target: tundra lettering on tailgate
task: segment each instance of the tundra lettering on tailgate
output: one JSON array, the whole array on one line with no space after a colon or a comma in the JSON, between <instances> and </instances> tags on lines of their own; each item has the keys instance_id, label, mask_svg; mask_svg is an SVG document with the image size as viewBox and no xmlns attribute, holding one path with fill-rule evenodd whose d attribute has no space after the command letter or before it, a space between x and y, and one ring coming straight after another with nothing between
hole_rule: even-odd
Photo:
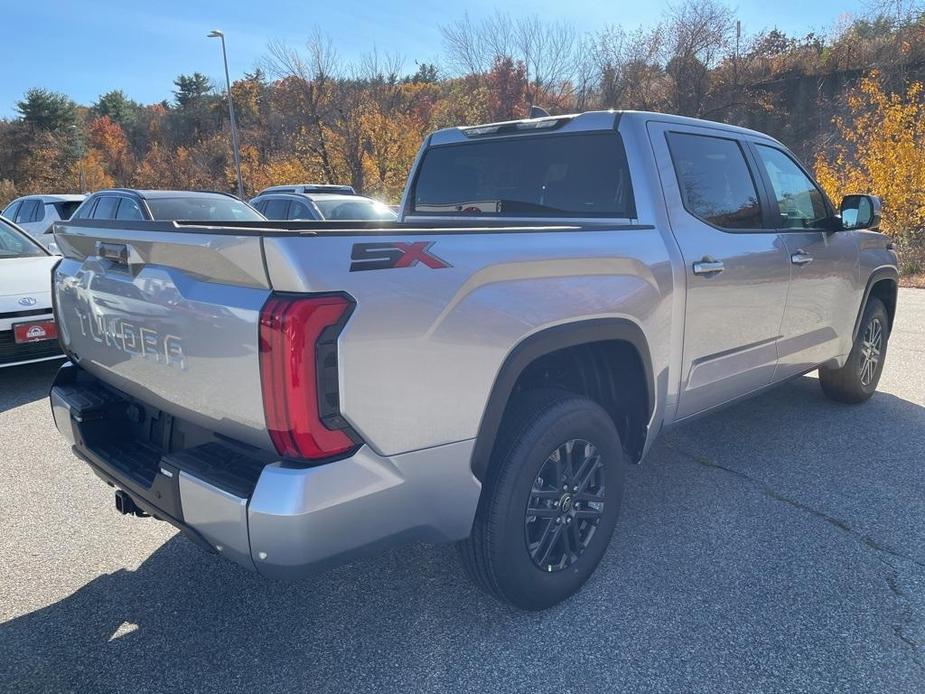
<instances>
[{"instance_id":1,"label":"tundra lettering on tailgate","mask_svg":"<svg viewBox=\"0 0 925 694\"><path fill-rule=\"evenodd\" d=\"M76 308L82 335L90 338L96 342L129 355L152 360L156 362L186 370L187 366L181 338L173 335L161 335L157 330L140 326L120 318L109 318Z\"/></svg>"},{"instance_id":2,"label":"tundra lettering on tailgate","mask_svg":"<svg viewBox=\"0 0 925 694\"><path fill-rule=\"evenodd\" d=\"M431 269L441 269L451 267L449 263L429 251L435 242L380 242L378 243L355 243L352 248L350 272L411 267L421 262Z\"/></svg>"}]
</instances>

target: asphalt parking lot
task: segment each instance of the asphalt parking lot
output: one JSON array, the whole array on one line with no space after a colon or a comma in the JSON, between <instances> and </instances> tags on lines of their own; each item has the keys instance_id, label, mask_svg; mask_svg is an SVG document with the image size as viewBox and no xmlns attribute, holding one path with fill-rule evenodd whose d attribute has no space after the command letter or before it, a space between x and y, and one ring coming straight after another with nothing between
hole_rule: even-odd
<instances>
[{"instance_id":1,"label":"asphalt parking lot","mask_svg":"<svg viewBox=\"0 0 925 694\"><path fill-rule=\"evenodd\" d=\"M289 691L526 692L925 691L925 290L903 290L880 393L862 407L837 406L824 398L810 376L663 436L644 465L631 469L623 517L603 566L576 598L546 613L527 614L508 609L477 591L464 578L452 547L415 545L292 584L270 582L202 552L164 523L118 516L109 489L70 453L53 428L46 397L55 364L0 370L0 691Z\"/></svg>"}]
</instances>

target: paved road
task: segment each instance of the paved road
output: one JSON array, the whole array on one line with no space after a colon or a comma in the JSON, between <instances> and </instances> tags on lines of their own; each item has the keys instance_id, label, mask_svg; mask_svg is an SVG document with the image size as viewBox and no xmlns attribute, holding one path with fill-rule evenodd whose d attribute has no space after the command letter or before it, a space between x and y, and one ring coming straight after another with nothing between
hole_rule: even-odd
<instances>
[{"instance_id":1,"label":"paved road","mask_svg":"<svg viewBox=\"0 0 925 694\"><path fill-rule=\"evenodd\" d=\"M578 598L540 615L514 612L478 592L464 580L451 547L413 546L296 584L268 582L202 552L163 523L119 517L112 508L112 493L70 454L54 433L44 397L54 366L0 372L0 691L363 691L518 692L925 691L925 290L904 290L881 392L863 407L845 407L825 401L814 378L805 378L665 436L645 464L630 471L626 509L605 562Z\"/></svg>"}]
</instances>

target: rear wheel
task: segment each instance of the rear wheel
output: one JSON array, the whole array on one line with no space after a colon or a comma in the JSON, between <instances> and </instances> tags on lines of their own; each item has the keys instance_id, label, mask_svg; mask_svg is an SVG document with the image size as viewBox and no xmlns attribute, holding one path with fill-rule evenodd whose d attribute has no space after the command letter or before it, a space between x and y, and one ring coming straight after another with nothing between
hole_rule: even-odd
<instances>
[{"instance_id":1,"label":"rear wheel","mask_svg":"<svg viewBox=\"0 0 925 694\"><path fill-rule=\"evenodd\" d=\"M820 383L825 394L833 400L848 403L859 403L867 400L876 390L883 369L889 335L889 318L885 307L881 300L872 296L865 307L857 337L845 365L839 369L819 369Z\"/></svg>"},{"instance_id":2,"label":"rear wheel","mask_svg":"<svg viewBox=\"0 0 925 694\"><path fill-rule=\"evenodd\" d=\"M503 424L470 538L459 544L464 565L475 582L500 599L524 609L536 610L548 608L572 595L585 583L604 555L619 514L624 484L625 460L618 433L610 416L599 405L582 397L559 391L539 391L520 396Z\"/></svg>"}]
</instances>

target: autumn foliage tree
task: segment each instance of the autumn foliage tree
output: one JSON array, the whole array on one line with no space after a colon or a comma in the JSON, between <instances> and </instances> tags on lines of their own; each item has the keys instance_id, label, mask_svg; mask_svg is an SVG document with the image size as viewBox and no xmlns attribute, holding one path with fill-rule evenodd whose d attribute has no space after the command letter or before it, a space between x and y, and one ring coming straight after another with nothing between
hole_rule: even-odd
<instances>
[{"instance_id":1,"label":"autumn foliage tree","mask_svg":"<svg viewBox=\"0 0 925 694\"><path fill-rule=\"evenodd\" d=\"M920 1L897 3L873 0L869 16L840 19L831 31L793 35L776 28L752 33L742 26L726 0L676 0L653 22L638 28L617 23L584 33L568 22L498 11L454 20L434 29L444 40L439 62L416 62L407 70L401 57L372 52L347 61L331 38L316 30L299 46L271 43L260 66L231 84L239 132L244 190L248 196L272 184L311 182L348 184L388 202L398 202L418 148L428 132L445 127L523 118L535 104L555 115L595 109L631 109L687 114L754 128L782 140L805 161L815 161L820 178L834 198L845 192L869 191L884 197L884 226L902 245L906 259L925 246L922 153L925 149L925 92L925 19ZM0 120L0 205L16 194L84 191L117 184L141 188L204 188L234 191L236 182L225 93L210 76L195 72L176 77L173 92L157 103L139 104L111 85L89 106L75 104L68 96L40 88L28 90L14 107L17 117Z\"/></svg>"},{"instance_id":2,"label":"autumn foliage tree","mask_svg":"<svg viewBox=\"0 0 925 694\"><path fill-rule=\"evenodd\" d=\"M89 147L94 151L102 166L108 178L114 181L116 185L126 186L130 183L135 167L135 160L127 138L121 126L105 115L91 121L87 127L87 138Z\"/></svg>"},{"instance_id":3,"label":"autumn foliage tree","mask_svg":"<svg viewBox=\"0 0 925 694\"><path fill-rule=\"evenodd\" d=\"M920 248L925 235L925 93L921 82L912 82L900 91L891 92L884 88L881 75L875 71L848 94L847 113L834 119L833 143L829 150L818 154L815 164L818 180L834 200L845 194L863 192L877 193L881 198L883 205L882 229L898 240L905 249Z\"/></svg>"}]
</instances>

